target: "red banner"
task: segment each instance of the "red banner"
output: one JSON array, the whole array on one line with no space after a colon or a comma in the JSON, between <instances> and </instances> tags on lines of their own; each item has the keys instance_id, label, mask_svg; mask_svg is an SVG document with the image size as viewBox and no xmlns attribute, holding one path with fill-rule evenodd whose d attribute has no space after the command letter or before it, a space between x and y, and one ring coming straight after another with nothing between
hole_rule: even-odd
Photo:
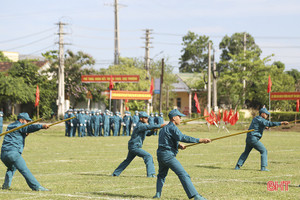
<instances>
[{"instance_id":1,"label":"red banner","mask_svg":"<svg viewBox=\"0 0 300 200\"><path fill-rule=\"evenodd\" d=\"M147 100L151 99L151 93L148 91L125 91L111 90L111 99L120 99L137 100ZM104 94L105 95L109 98L109 91L105 91Z\"/></svg>"},{"instance_id":2,"label":"red banner","mask_svg":"<svg viewBox=\"0 0 300 200\"><path fill-rule=\"evenodd\" d=\"M295 100L300 99L300 92L271 92L270 97L271 100Z\"/></svg>"},{"instance_id":3,"label":"red banner","mask_svg":"<svg viewBox=\"0 0 300 200\"><path fill-rule=\"evenodd\" d=\"M110 83L111 77L112 76L113 80L113 82L117 83L124 82L139 82L139 75L86 75L82 75L81 78L81 82L84 83Z\"/></svg>"}]
</instances>

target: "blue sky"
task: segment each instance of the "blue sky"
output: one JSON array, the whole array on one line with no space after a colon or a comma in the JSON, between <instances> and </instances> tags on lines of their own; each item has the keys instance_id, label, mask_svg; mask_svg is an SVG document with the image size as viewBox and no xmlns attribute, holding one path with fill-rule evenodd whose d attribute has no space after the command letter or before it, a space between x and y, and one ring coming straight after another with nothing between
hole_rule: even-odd
<instances>
[{"instance_id":1,"label":"blue sky","mask_svg":"<svg viewBox=\"0 0 300 200\"><path fill-rule=\"evenodd\" d=\"M294 0L184 0L119 0L120 56L125 57L132 57L143 58L145 54L144 45L145 29L153 29L151 42L150 57L155 60L163 58L168 59L168 64L174 65L174 73L178 72L179 62L182 48L181 44L183 36L189 31L195 32L196 34L209 36L214 43L214 47L218 50L218 44L225 35L231 36L233 33L246 31L253 36L263 52L262 57L274 54L272 61L282 61L286 66L286 70L295 69L300 70L300 0ZM14 51L23 54L39 55L48 50L58 49L58 34L58 26L55 24L61 21L69 24L65 28L65 42L72 44L65 47L74 51L82 51L91 55L96 59L96 69L104 68L113 63L114 53L114 10L113 6L114 0L54 0L50 1L32 0L12 0L1 2L0 13L0 51ZM217 50L217 57L221 52Z\"/></svg>"}]
</instances>

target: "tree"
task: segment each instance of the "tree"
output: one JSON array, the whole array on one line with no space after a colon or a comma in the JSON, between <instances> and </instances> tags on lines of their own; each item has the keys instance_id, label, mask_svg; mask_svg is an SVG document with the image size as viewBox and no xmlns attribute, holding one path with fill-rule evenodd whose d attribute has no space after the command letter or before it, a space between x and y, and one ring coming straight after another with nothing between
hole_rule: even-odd
<instances>
[{"instance_id":1,"label":"tree","mask_svg":"<svg viewBox=\"0 0 300 200\"><path fill-rule=\"evenodd\" d=\"M14 80L19 83L22 82L22 87L26 88L24 91L28 97L26 98L23 97L23 93L17 94L17 99L12 100L8 94L7 97L9 99L14 103L32 103L32 107L35 100L34 96L37 84L39 85L40 91L40 98L41 100L39 105L39 109L41 116L45 118L49 118L53 111L53 107L56 103L55 99L52 98L57 95L57 91L56 80L50 79L47 74L39 73L39 68L30 60L22 60L13 64L12 68L8 72L10 79ZM16 91L20 90L18 86L15 87ZM18 95L22 95L19 98ZM22 98L22 100L19 99Z\"/></svg>"},{"instance_id":2,"label":"tree","mask_svg":"<svg viewBox=\"0 0 300 200\"><path fill-rule=\"evenodd\" d=\"M228 61L232 59L232 55L244 55L245 51L244 50L244 46L246 46L246 51L250 52L254 52L252 53L257 57L251 58L254 60L259 60L260 58L261 50L258 45L256 45L254 38L249 34L245 32L241 32L243 33L235 33L230 37L226 35L222 40L219 45L219 49L223 51L222 52L220 58L221 61ZM219 68L229 67L230 66L218 65ZM246 41L244 41L244 37L246 34ZM242 67L247 67L245 66L239 66Z\"/></svg>"},{"instance_id":3,"label":"tree","mask_svg":"<svg viewBox=\"0 0 300 200\"><path fill-rule=\"evenodd\" d=\"M9 75L13 77L22 77L25 83L30 86L34 86L35 85L39 82L41 82L40 79L42 79L38 72L39 68L29 60L22 60L13 64L12 66L8 72Z\"/></svg>"},{"instance_id":4,"label":"tree","mask_svg":"<svg viewBox=\"0 0 300 200\"><path fill-rule=\"evenodd\" d=\"M268 105L268 95L267 93L268 77L270 75L277 78L272 78L272 91L284 91L293 90L294 86L293 85L292 77L282 71L284 69L275 65L270 65L266 64L270 61L270 56L259 60L256 53L247 51L245 54L242 52L236 55L229 54L230 58L228 61L221 61L220 64L228 66L221 74L220 79L218 82L219 99L225 101L223 102L229 104L233 107L240 104L244 103L239 100L242 99L243 92L243 88L242 79L247 81L245 94L246 96L246 102L247 106L257 109L264 105ZM272 104L272 109L276 109L287 110L291 108L285 101L279 101ZM245 71L240 67L246 65L247 67Z\"/></svg>"},{"instance_id":5,"label":"tree","mask_svg":"<svg viewBox=\"0 0 300 200\"><path fill-rule=\"evenodd\" d=\"M300 91L300 72L298 70L294 69L293 69L289 71L286 71L287 74L293 77L295 85L295 87L296 91Z\"/></svg>"},{"instance_id":6,"label":"tree","mask_svg":"<svg viewBox=\"0 0 300 200\"><path fill-rule=\"evenodd\" d=\"M0 74L0 101L3 102L10 102L12 106L12 115L14 115L14 106L17 102L19 104L33 102L35 98L34 97L34 88L31 86L27 85L22 77L18 77L6 76L1 73Z\"/></svg>"},{"instance_id":7,"label":"tree","mask_svg":"<svg viewBox=\"0 0 300 200\"><path fill-rule=\"evenodd\" d=\"M94 83L90 83L86 84L81 82L81 75L95 74L99 74L99 72L90 67L95 64L95 60L89 55L81 51L75 53L67 49L65 56L64 68L65 74L65 90L66 98L70 99L72 107L76 107L78 102L87 101L86 95L88 91L91 91L94 101L98 101L104 97L101 97L101 92L105 89L101 85ZM59 63L58 56L58 51L49 51L42 55L51 61L51 66L49 72L55 73L53 78L57 80L58 67Z\"/></svg>"},{"instance_id":8,"label":"tree","mask_svg":"<svg viewBox=\"0 0 300 200\"><path fill-rule=\"evenodd\" d=\"M196 34L192 32L188 32L186 36L183 37L183 41L182 45L184 46L182 50L180 51L184 54L182 54L180 60L180 64L179 71L182 72L201 72L208 67L208 44L210 41L212 45L212 43L207 36L199 36Z\"/></svg>"}]
</instances>

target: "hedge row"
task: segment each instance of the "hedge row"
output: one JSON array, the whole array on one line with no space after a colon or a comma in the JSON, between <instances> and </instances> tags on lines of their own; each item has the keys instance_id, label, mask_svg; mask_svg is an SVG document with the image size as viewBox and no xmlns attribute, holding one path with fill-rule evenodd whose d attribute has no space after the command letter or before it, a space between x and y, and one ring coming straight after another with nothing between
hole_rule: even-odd
<instances>
[{"instance_id":1,"label":"hedge row","mask_svg":"<svg viewBox=\"0 0 300 200\"><path fill-rule=\"evenodd\" d=\"M300 113L296 112L271 112L271 121L289 121L300 120Z\"/></svg>"}]
</instances>

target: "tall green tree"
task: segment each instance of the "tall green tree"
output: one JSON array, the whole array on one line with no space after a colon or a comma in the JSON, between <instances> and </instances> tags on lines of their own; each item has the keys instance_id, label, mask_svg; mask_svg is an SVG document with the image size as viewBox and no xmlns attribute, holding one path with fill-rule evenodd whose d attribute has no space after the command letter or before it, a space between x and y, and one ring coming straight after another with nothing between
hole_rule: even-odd
<instances>
[{"instance_id":1,"label":"tall green tree","mask_svg":"<svg viewBox=\"0 0 300 200\"><path fill-rule=\"evenodd\" d=\"M81 51L75 53L67 49L65 56L64 60L65 60L64 66L65 76L65 93L67 98L70 99L72 107L76 107L79 102L83 101L87 101L86 95L89 90L92 94L94 102L104 98L101 95L101 91L103 91L103 87L99 84L91 83L86 84L81 82L81 75L95 74L99 74L99 72L91 67L95 64L95 60L89 55ZM59 63L58 51L50 51L43 54L44 57L51 61L51 67L49 70L49 72L53 73L53 78L57 80L57 76Z\"/></svg>"},{"instance_id":2,"label":"tall green tree","mask_svg":"<svg viewBox=\"0 0 300 200\"><path fill-rule=\"evenodd\" d=\"M212 45L213 44L211 40L209 40L209 37L204 35L200 36L194 33L189 31L182 39L184 41L182 42L183 48L181 51L182 53L179 64L180 64L179 71L182 72L201 72L208 67L208 44L210 41Z\"/></svg>"},{"instance_id":3,"label":"tall green tree","mask_svg":"<svg viewBox=\"0 0 300 200\"><path fill-rule=\"evenodd\" d=\"M238 104L241 108L242 103L243 87L242 80L246 79L246 89L245 94L247 107L251 107L257 109L264 105L269 106L267 89L268 81L268 76L271 75L272 79L272 91L289 91L294 89L293 81L292 77L284 72L284 68L273 65L268 65L269 60L270 56L262 59L258 59L256 53L252 52L246 51L245 55L243 52L236 55L229 54L230 57L229 61L223 61L219 64L223 64L229 66L221 74L220 78L218 82L219 100L234 107ZM291 108L286 102L282 101L278 102L272 102L272 109L288 110ZM240 66L247 66L245 72Z\"/></svg>"},{"instance_id":4,"label":"tall green tree","mask_svg":"<svg viewBox=\"0 0 300 200\"><path fill-rule=\"evenodd\" d=\"M262 52L258 45L256 44L254 39L250 34L245 32L240 32L242 33L235 33L230 37L226 35L223 38L219 45L219 49L223 51L222 52L220 58L223 61L228 61L232 59L232 55L238 55L244 53L244 49L249 52L253 52L256 57L256 59L259 59L261 52ZM244 40L244 39L246 35L246 40Z\"/></svg>"}]
</instances>

